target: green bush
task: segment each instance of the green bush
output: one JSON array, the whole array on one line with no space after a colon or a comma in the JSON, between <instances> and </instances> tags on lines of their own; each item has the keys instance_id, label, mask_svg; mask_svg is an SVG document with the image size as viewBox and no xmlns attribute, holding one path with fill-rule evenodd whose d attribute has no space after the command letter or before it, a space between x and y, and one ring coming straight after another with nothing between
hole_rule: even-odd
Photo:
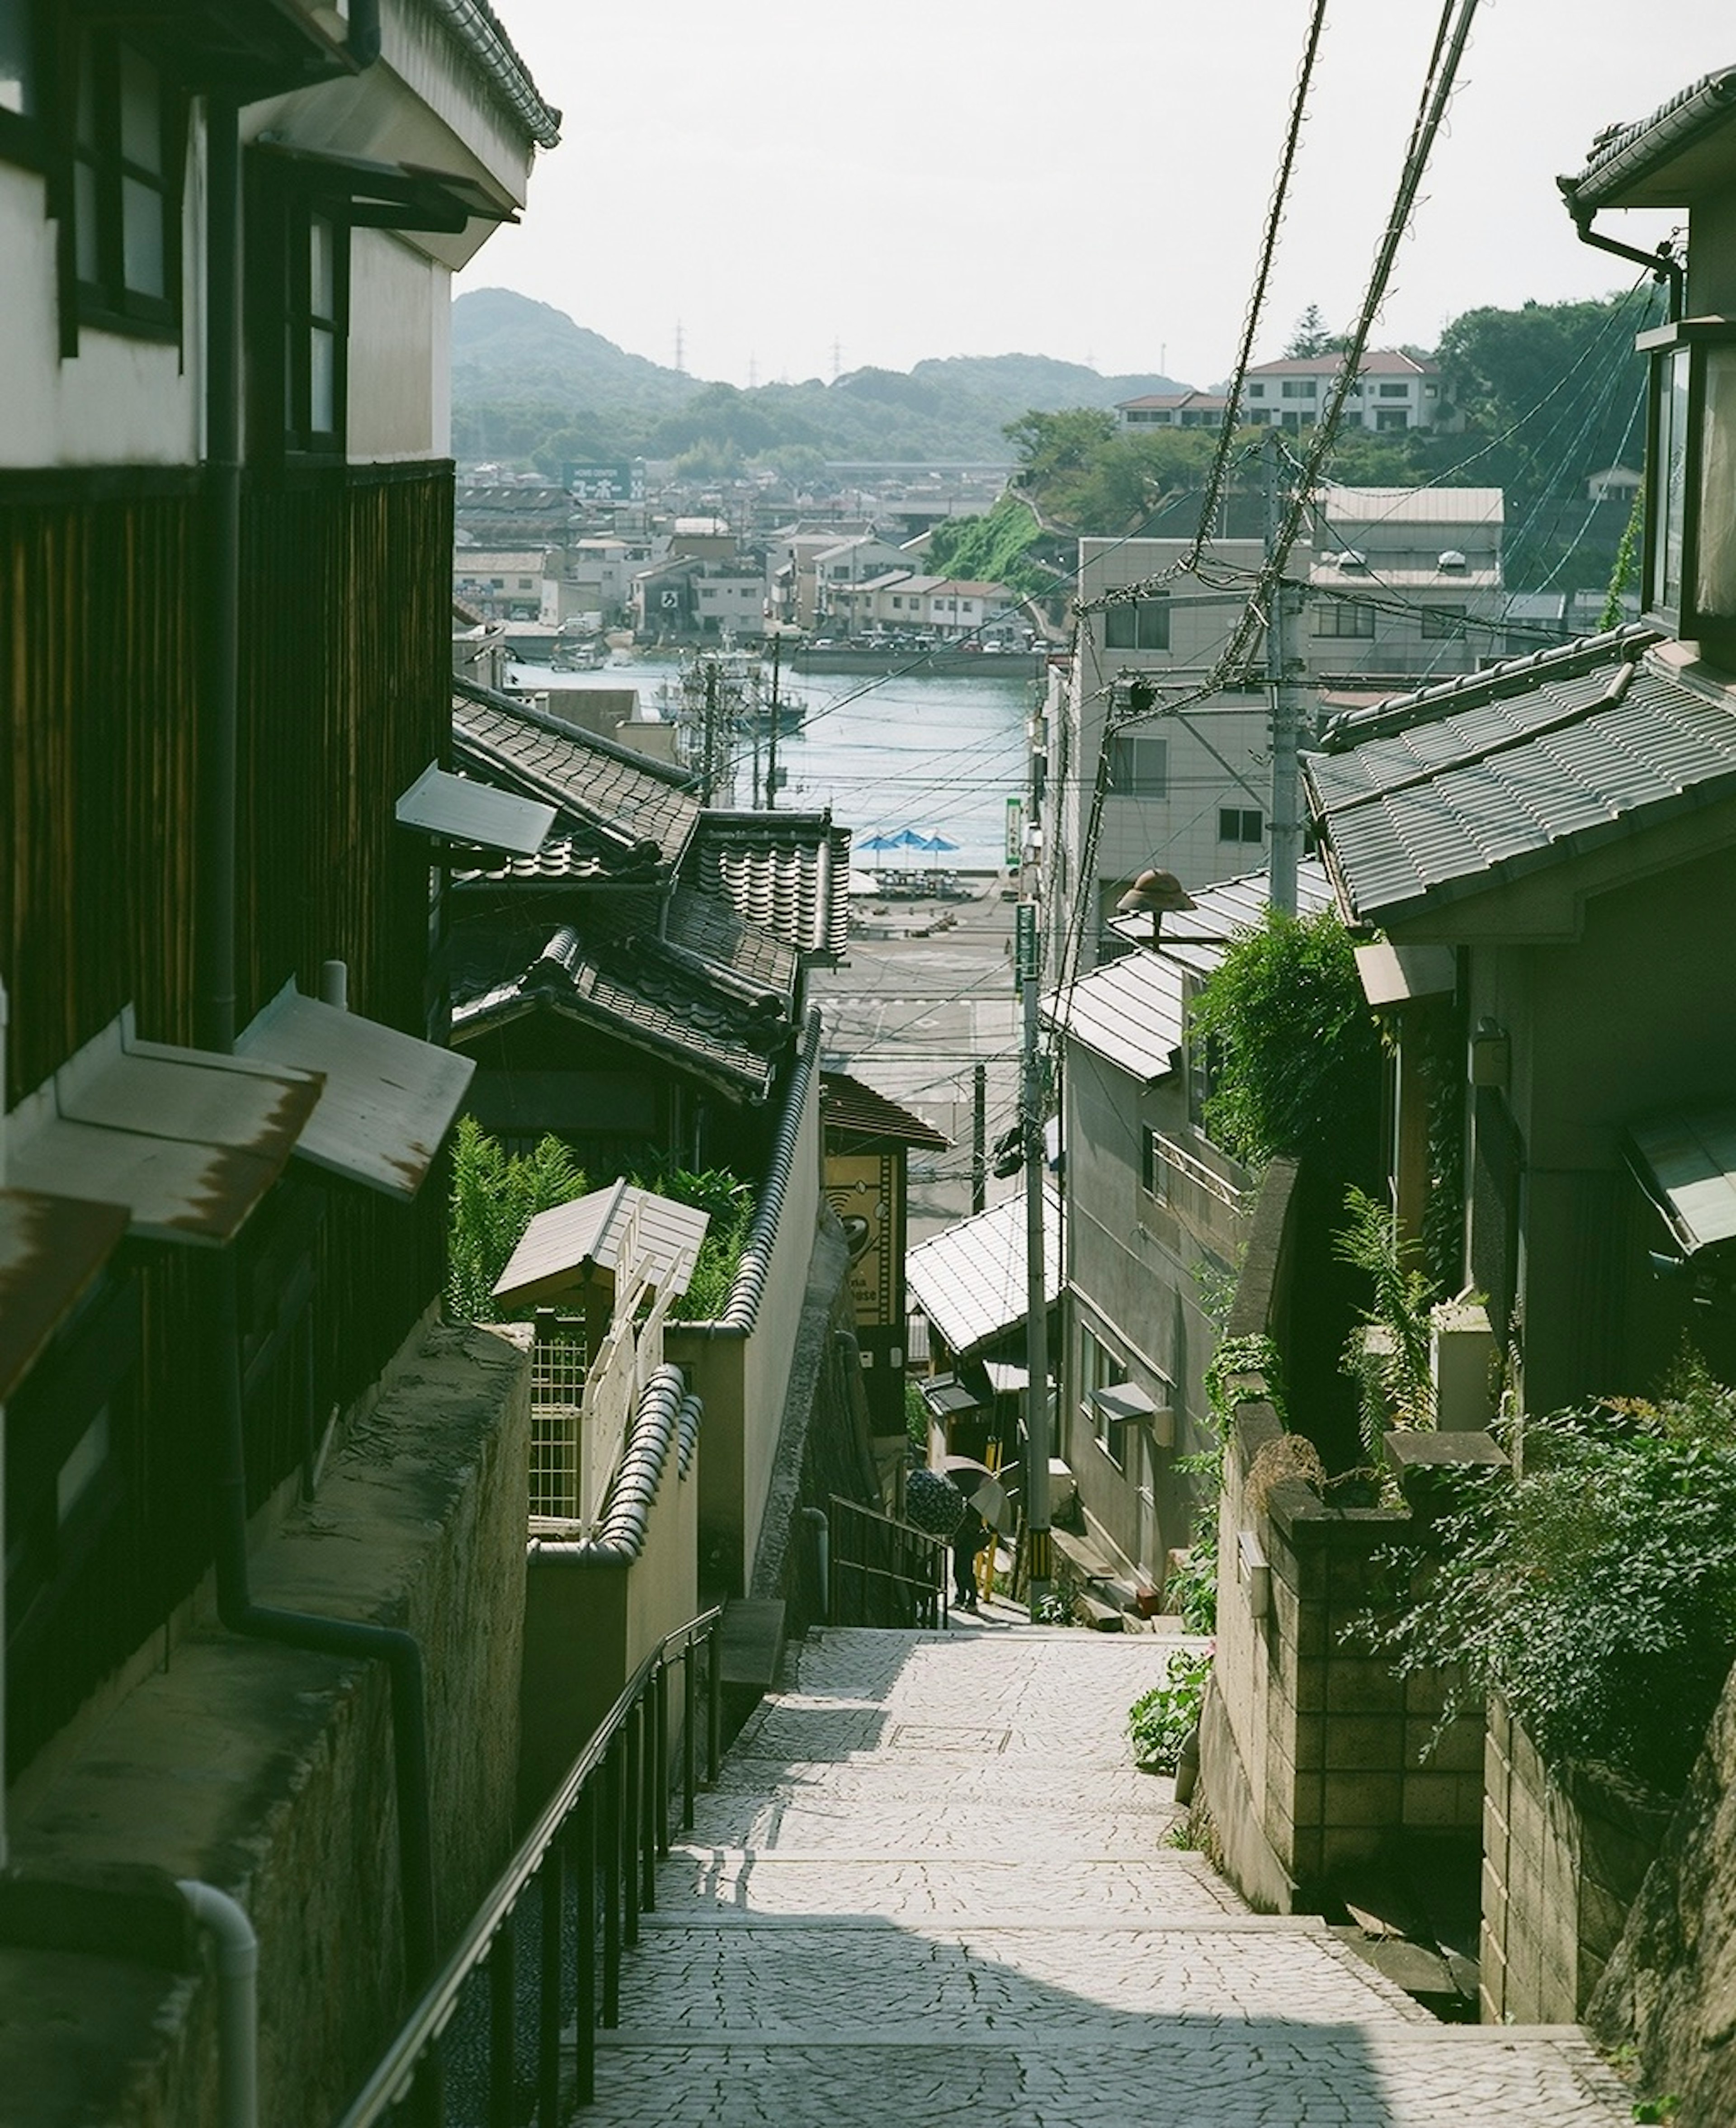
<instances>
[{"instance_id":1,"label":"green bush","mask_svg":"<svg viewBox=\"0 0 1736 2128\"><path fill-rule=\"evenodd\" d=\"M569 1147L551 1135L544 1137L529 1154L510 1155L471 1117L465 1115L458 1122L454 1140L449 1209L446 1314L452 1322L494 1321L501 1317L492 1291L534 1215L586 1195L589 1185Z\"/></svg>"},{"instance_id":2,"label":"green bush","mask_svg":"<svg viewBox=\"0 0 1736 2128\"><path fill-rule=\"evenodd\" d=\"M1177 1651L1169 1659L1164 1682L1150 1689L1134 1702L1129 1711L1127 1727L1136 1762L1145 1769L1168 1773L1175 1771L1182 1747L1198 1723L1211 1667L1211 1656Z\"/></svg>"},{"instance_id":3,"label":"green bush","mask_svg":"<svg viewBox=\"0 0 1736 2128\"><path fill-rule=\"evenodd\" d=\"M1551 1766L1596 1761L1670 1793L1681 1787L1736 1655L1736 1398L1700 1373L1688 1372L1657 1406L1625 1400L1526 1422L1521 1475L1482 1470L1454 1481L1450 1509L1436 1519L1428 1555L1394 1555L1402 1594L1396 1621L1362 1629L1368 1643L1391 1651L1400 1674L1438 1668L1453 1682L1451 1712L1492 1691L1500 1692Z\"/></svg>"},{"instance_id":4,"label":"green bush","mask_svg":"<svg viewBox=\"0 0 1736 2128\"><path fill-rule=\"evenodd\" d=\"M757 1209L752 1188L727 1170L691 1171L671 1168L652 1176L633 1178L642 1188L709 1214L711 1220L685 1294L675 1300L670 1312L672 1319L706 1322L721 1315L727 1305Z\"/></svg>"}]
</instances>

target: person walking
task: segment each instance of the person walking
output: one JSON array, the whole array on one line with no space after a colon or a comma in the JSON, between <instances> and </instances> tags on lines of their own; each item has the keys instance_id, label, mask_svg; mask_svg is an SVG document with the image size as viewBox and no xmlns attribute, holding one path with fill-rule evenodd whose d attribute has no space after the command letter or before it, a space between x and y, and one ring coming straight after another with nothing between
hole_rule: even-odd
<instances>
[{"instance_id":1,"label":"person walking","mask_svg":"<svg viewBox=\"0 0 1736 2128\"><path fill-rule=\"evenodd\" d=\"M976 1582L976 1560L987 1535L985 1524L975 1506L966 1502L965 1514L952 1535L951 1546L955 1589L954 1599L956 1606L972 1613L979 1609Z\"/></svg>"}]
</instances>

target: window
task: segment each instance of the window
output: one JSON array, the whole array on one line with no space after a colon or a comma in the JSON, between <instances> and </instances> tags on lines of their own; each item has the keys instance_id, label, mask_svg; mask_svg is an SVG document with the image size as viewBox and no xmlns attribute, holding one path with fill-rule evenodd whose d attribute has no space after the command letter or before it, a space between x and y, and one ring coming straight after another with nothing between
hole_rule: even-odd
<instances>
[{"instance_id":1,"label":"window","mask_svg":"<svg viewBox=\"0 0 1736 2128\"><path fill-rule=\"evenodd\" d=\"M131 47L87 36L79 46L73 140L72 203L69 264L79 316L126 330L170 336L178 321L183 116L179 99L154 63Z\"/></svg>"},{"instance_id":2,"label":"window","mask_svg":"<svg viewBox=\"0 0 1736 2128\"><path fill-rule=\"evenodd\" d=\"M1316 637L1370 639L1374 635L1374 609L1368 605L1347 599L1326 598L1316 604L1312 616L1312 633Z\"/></svg>"},{"instance_id":3,"label":"window","mask_svg":"<svg viewBox=\"0 0 1736 2128\"><path fill-rule=\"evenodd\" d=\"M1263 840L1263 813L1258 809L1221 808L1219 811L1218 839L1221 842L1259 845Z\"/></svg>"},{"instance_id":4,"label":"window","mask_svg":"<svg viewBox=\"0 0 1736 2128\"><path fill-rule=\"evenodd\" d=\"M1466 615L1465 608L1454 606L1430 606L1421 610L1421 634L1425 640L1460 639L1464 636Z\"/></svg>"},{"instance_id":5,"label":"window","mask_svg":"<svg viewBox=\"0 0 1736 2128\"><path fill-rule=\"evenodd\" d=\"M1411 387L1406 382L1382 382L1378 386L1378 396L1387 399L1408 397Z\"/></svg>"},{"instance_id":6,"label":"window","mask_svg":"<svg viewBox=\"0 0 1736 2128\"><path fill-rule=\"evenodd\" d=\"M1259 381L1249 382L1247 387L1248 397L1258 398L1264 397L1266 389L1264 382Z\"/></svg>"},{"instance_id":7,"label":"window","mask_svg":"<svg viewBox=\"0 0 1736 2128\"><path fill-rule=\"evenodd\" d=\"M1118 1469L1124 1465L1124 1423L1109 1418L1095 1400L1096 1392L1126 1378L1126 1366L1088 1326L1080 1325L1079 1412L1097 1446Z\"/></svg>"},{"instance_id":8,"label":"window","mask_svg":"<svg viewBox=\"0 0 1736 2128\"><path fill-rule=\"evenodd\" d=\"M1406 430L1410 425L1410 417L1407 409L1377 409L1374 426L1378 432L1398 432Z\"/></svg>"},{"instance_id":9,"label":"window","mask_svg":"<svg viewBox=\"0 0 1736 2128\"><path fill-rule=\"evenodd\" d=\"M1160 1133L1148 1125L1142 1133L1141 1185L1145 1193L1160 1202L1169 1201L1170 1169L1163 1152L1164 1141Z\"/></svg>"},{"instance_id":10,"label":"window","mask_svg":"<svg viewBox=\"0 0 1736 2128\"><path fill-rule=\"evenodd\" d=\"M1736 625L1736 528L1733 528L1732 469L1736 464L1736 326L1725 318L1683 321L1643 334L1637 344L1653 356L1651 435L1648 454L1646 606L1660 613L1681 635L1717 644L1719 665L1729 663L1729 639Z\"/></svg>"},{"instance_id":11,"label":"window","mask_svg":"<svg viewBox=\"0 0 1736 2128\"><path fill-rule=\"evenodd\" d=\"M1164 739L1138 734L1122 734L1109 740L1109 788L1117 795L1156 797L1167 794L1167 742Z\"/></svg>"},{"instance_id":12,"label":"window","mask_svg":"<svg viewBox=\"0 0 1736 2128\"><path fill-rule=\"evenodd\" d=\"M1169 648L1169 601L1166 597L1112 603L1104 610L1104 643L1111 649L1162 650Z\"/></svg>"},{"instance_id":13,"label":"window","mask_svg":"<svg viewBox=\"0 0 1736 2128\"><path fill-rule=\"evenodd\" d=\"M247 191L249 219L248 302L252 448L261 457L342 454L346 431L350 230L347 220L299 189L262 156L249 159ZM505 573L491 581L497 590L508 588ZM518 589L530 588L530 579L519 577Z\"/></svg>"},{"instance_id":14,"label":"window","mask_svg":"<svg viewBox=\"0 0 1736 2128\"><path fill-rule=\"evenodd\" d=\"M42 144L40 122L42 88L32 0L0 0L0 158L34 164L40 159Z\"/></svg>"},{"instance_id":15,"label":"window","mask_svg":"<svg viewBox=\"0 0 1736 2128\"><path fill-rule=\"evenodd\" d=\"M1283 379L1281 385L1281 397L1288 398L1315 399L1318 395L1318 380L1311 378Z\"/></svg>"}]
</instances>

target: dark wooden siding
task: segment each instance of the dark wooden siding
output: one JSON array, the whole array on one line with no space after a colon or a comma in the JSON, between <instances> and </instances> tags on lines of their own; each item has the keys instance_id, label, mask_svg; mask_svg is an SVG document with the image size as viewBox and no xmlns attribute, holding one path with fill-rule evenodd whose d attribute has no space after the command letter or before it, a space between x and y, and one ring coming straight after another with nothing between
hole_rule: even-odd
<instances>
[{"instance_id":1,"label":"dark wooden siding","mask_svg":"<svg viewBox=\"0 0 1736 2128\"><path fill-rule=\"evenodd\" d=\"M197 710L202 576L199 499L188 474L0 475L0 969L12 996L7 1081L16 1100L132 1001L147 1036L187 1043L195 1024ZM244 507L236 987L242 1024L291 976L311 991L327 957L349 962L352 1009L412 1033L425 1031L429 850L393 819L395 797L446 744L449 724L450 470L423 467L333 472L249 485ZM45 1582L39 1565L12 1637L7 1759L15 1773L199 1580L212 1557L215 1259L187 1248L129 1243L112 1283L137 1290L140 1355L112 1414L117 1494L101 1502L107 1519ZM340 1181L279 1185L239 1244L245 1347L259 1357L247 1397L250 1492L255 1504L302 1459L308 1430L367 1388L439 1290L445 1189L443 1163L409 1209ZM18 1454L44 1441L27 1382L19 1400ZM48 1359L78 1380L77 1323Z\"/></svg>"}]
</instances>

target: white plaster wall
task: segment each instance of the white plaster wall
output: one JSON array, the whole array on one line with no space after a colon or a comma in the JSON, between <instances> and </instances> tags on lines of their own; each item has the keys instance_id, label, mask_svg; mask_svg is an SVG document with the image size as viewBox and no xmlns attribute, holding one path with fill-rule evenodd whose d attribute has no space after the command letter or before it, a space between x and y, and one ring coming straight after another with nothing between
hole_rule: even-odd
<instances>
[{"instance_id":1,"label":"white plaster wall","mask_svg":"<svg viewBox=\"0 0 1736 2128\"><path fill-rule=\"evenodd\" d=\"M450 305L449 274L445 268L386 232L358 229L353 238L348 454L353 462L380 462L445 456L449 441L449 390L447 379Z\"/></svg>"},{"instance_id":2,"label":"white plaster wall","mask_svg":"<svg viewBox=\"0 0 1736 2128\"><path fill-rule=\"evenodd\" d=\"M188 464L199 454L199 363L195 351L183 361L182 348L84 328L76 357L63 360L59 354L55 225L45 216L43 180L31 172L0 165L0 467ZM183 345L196 351L202 340L198 301L202 264L195 239L202 204L202 169L196 154L187 192L183 244Z\"/></svg>"}]
</instances>

